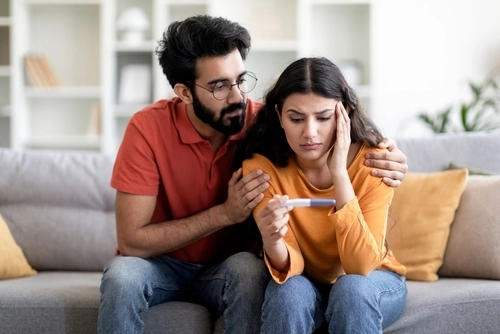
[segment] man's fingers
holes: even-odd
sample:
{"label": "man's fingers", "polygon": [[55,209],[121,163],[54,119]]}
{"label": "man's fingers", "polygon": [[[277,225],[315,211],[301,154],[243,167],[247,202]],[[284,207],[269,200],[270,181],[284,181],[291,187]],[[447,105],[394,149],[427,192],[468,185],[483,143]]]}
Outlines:
{"label": "man's fingers", "polygon": [[[387,170],[383,169],[374,169],[371,171],[371,175],[384,178],[383,182],[389,185],[395,184],[399,185],[401,180],[402,181],[405,177],[405,172]],[[397,181],[396,183],[392,183],[389,181],[384,179],[392,179],[392,181]]]}
{"label": "man's fingers", "polygon": [[237,171],[233,172],[231,179],[229,181],[229,186],[234,186],[238,181],[242,174],[242,168],[239,168]]}
{"label": "man's fingers", "polygon": [[378,145],[379,148],[385,148],[392,152],[393,151],[398,149],[397,146],[397,144],[395,140],[391,138],[388,138],[384,137],[380,143]]}
{"label": "man's fingers", "polygon": [[399,187],[401,185],[402,181],[398,180],[396,180],[386,177],[384,177],[383,180],[383,182],[387,185],[391,187]]}

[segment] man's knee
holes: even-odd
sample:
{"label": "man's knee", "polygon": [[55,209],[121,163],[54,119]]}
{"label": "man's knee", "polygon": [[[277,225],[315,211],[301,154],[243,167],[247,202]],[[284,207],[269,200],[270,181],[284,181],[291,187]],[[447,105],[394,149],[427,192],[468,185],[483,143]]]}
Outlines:
{"label": "man's knee", "polygon": [[111,290],[115,293],[122,292],[126,292],[144,286],[143,282],[145,271],[141,269],[145,264],[143,259],[135,257],[126,257],[118,256],[109,261],[104,268],[101,286],[101,291],[103,294],[105,290]]}
{"label": "man's knee", "polygon": [[242,279],[251,279],[268,278],[268,272],[266,267],[264,261],[253,254],[248,252],[241,252],[236,254],[235,254],[226,259],[224,265],[228,267],[235,276],[235,278]]}

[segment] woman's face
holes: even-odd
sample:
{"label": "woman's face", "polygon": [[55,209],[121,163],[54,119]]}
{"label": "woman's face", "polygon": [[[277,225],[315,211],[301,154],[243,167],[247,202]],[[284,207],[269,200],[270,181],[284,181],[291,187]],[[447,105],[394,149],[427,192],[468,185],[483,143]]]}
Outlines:
{"label": "woman's face", "polygon": [[336,121],[335,116],[335,107],[337,100],[330,98],[325,98],[312,93],[306,94],[295,93],[285,99],[280,119],[282,128],[284,129],[288,143],[297,156],[298,160],[316,160],[324,156],[327,151],[331,148],[334,142],[335,138]]}

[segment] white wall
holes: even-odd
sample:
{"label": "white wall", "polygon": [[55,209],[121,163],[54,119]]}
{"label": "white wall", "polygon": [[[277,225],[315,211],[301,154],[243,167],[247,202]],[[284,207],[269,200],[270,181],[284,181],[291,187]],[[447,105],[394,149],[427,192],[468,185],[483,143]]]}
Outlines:
{"label": "white wall", "polygon": [[386,136],[410,137],[426,136],[430,133],[415,116],[421,111],[432,112],[441,110],[455,101],[466,98],[463,94],[469,79],[479,83],[494,69],[500,78],[500,0],[373,0],[372,5],[371,40],[373,96],[371,112],[373,118]]}

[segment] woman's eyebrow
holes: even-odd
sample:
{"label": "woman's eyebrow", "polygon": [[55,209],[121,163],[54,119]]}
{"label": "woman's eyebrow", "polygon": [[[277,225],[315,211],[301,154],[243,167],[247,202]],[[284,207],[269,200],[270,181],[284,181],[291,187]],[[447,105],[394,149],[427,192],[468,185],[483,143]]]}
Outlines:
{"label": "woman's eyebrow", "polygon": [[[328,108],[323,110],[317,111],[316,111],[313,113],[317,115],[320,114],[325,114],[323,113],[334,111],[334,108]],[[294,109],[288,109],[284,112],[292,112],[297,114],[304,115],[305,113],[298,111]]]}

